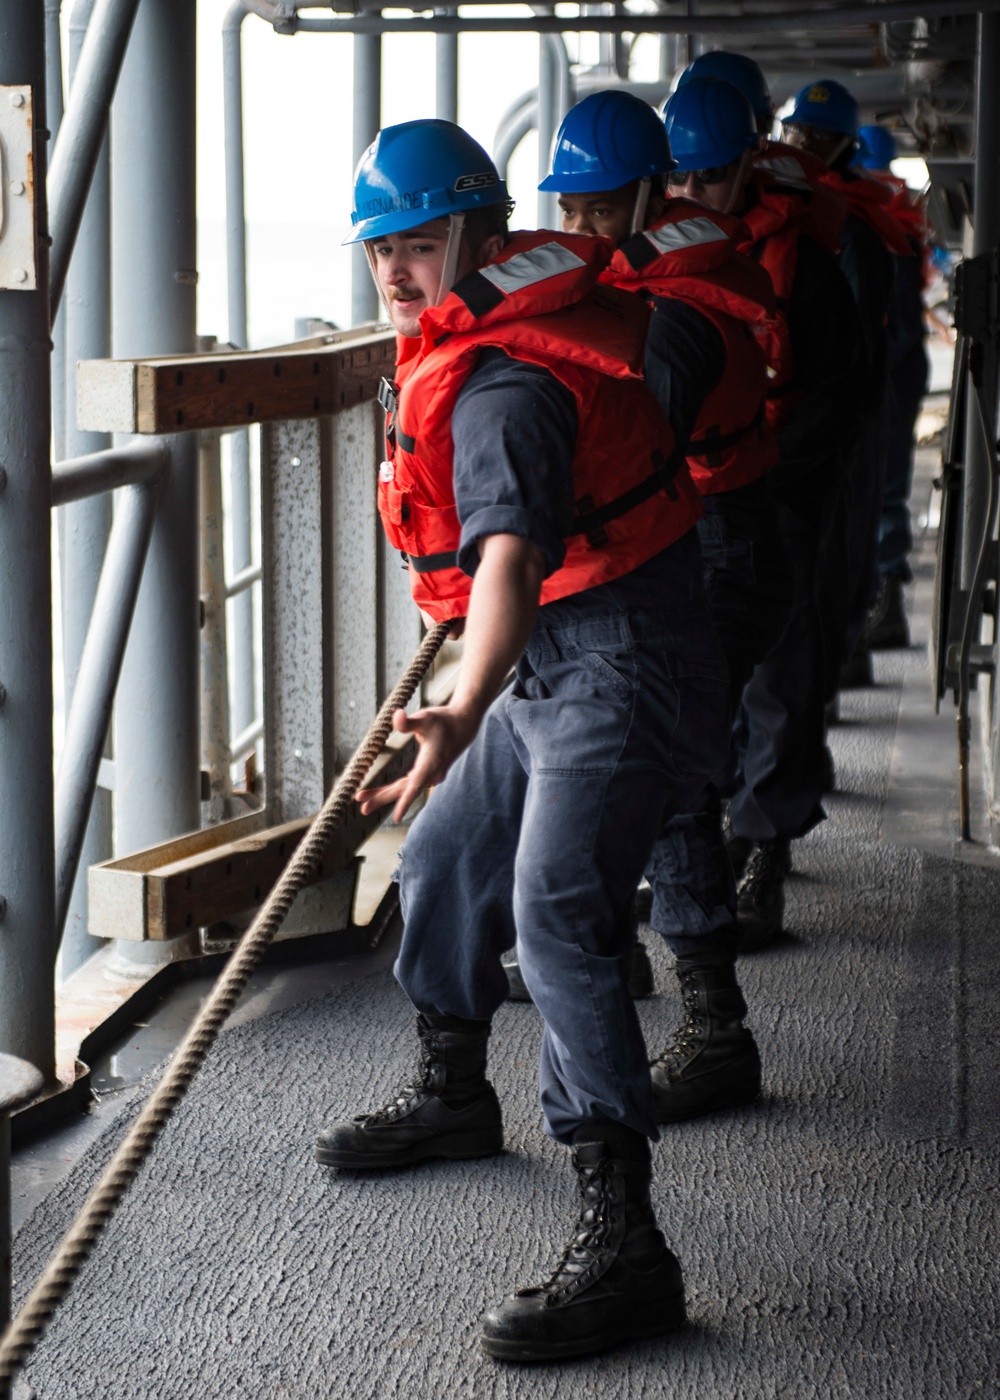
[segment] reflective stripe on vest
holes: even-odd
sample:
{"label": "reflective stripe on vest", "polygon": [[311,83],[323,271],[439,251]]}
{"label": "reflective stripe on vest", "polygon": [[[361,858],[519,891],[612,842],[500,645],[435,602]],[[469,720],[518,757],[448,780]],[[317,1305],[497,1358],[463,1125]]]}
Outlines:
{"label": "reflective stripe on vest", "polygon": [[802,170],[798,161],[791,157],[773,157],[760,160],[755,163],[755,169],[765,171],[775,177],[783,184],[799,190],[811,191],[812,186]]}
{"label": "reflective stripe on vest", "polygon": [[669,253],[686,247],[719,241],[728,241],[729,235],[708,217],[695,217],[667,224],[655,229],[645,231],[642,236],[656,247],[660,253]]}
{"label": "reflective stripe on vest", "polygon": [[553,277],[586,268],[587,264],[576,253],[557,242],[553,241],[518,254],[502,263],[489,265],[461,279],[453,289],[475,316],[482,316],[499,306],[504,298],[525,290]]}

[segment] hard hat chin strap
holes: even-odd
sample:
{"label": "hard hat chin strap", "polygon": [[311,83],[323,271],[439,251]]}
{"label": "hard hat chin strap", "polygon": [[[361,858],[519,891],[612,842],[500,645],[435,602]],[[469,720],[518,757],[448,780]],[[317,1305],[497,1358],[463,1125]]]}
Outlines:
{"label": "hard hat chin strap", "polygon": [[832,168],[834,163],[848,146],[850,145],[854,138],[849,135],[845,135],[839,145],[830,153],[825,162],[828,168]]}
{"label": "hard hat chin strap", "polygon": [[[465,222],[464,212],[449,215],[449,230],[438,288],[434,304],[440,305],[449,293],[455,281],[458,259]],[[375,240],[365,240],[363,244],[370,271],[378,293],[384,305],[387,305],[378,279],[374,246]]]}
{"label": "hard hat chin strap", "polygon": [[723,213],[727,214],[731,213],[742,191],[748,169],[753,161],[754,149],[747,149],[742,153],[731,193]]}
{"label": "hard hat chin strap", "polygon": [[644,230],[651,187],[651,179],[647,177],[639,179],[632,216],[630,231],[631,236]]}
{"label": "hard hat chin strap", "polygon": [[465,222],[465,213],[454,213],[449,215],[449,231],[435,305],[440,305],[450,292],[455,282],[459,254]]}
{"label": "hard hat chin strap", "polygon": [[361,244],[364,249],[372,279],[375,285],[376,291],[381,302],[385,305],[385,301],[377,275],[376,268],[376,263],[373,245],[374,240],[366,240]]}

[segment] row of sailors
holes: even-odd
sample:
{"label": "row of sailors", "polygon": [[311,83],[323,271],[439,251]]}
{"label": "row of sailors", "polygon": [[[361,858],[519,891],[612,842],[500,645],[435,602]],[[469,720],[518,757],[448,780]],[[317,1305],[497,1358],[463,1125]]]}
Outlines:
{"label": "row of sailors", "polygon": [[[583,1213],[550,1276],[498,1303],[482,1325],[486,1352],[506,1360],[561,1360],[678,1327],[686,1316],[681,1268],[652,1214],[650,1145],[662,1125],[755,1101],[762,1069],[736,974],[736,958],[779,935],[791,845],[824,818],[825,710],[860,643],[877,584],[890,400],[886,392],[894,289],[920,264],[919,216],[901,190],[856,168],[858,105],[837,82],[813,83],[799,94],[780,143],[766,138],[774,113],[759,68],[742,56],[710,54],[688,69],[663,116],[622,89],[591,94],[566,115],[543,188],[558,193],[564,231],[508,232],[508,192],[486,153],[458,126],[428,119],[383,129],[357,168],[353,223],[399,338],[395,382],[384,384],[388,448],[377,491],[387,538],[407,557],[414,599],[426,616],[465,635],[463,669],[450,704],[395,716],[419,750],[409,776],[358,796],[366,812],[392,802],[397,821],[430,785],[435,789],[408,834],[398,875],[405,928],[395,973],[417,1013],[421,1069],[385,1106],[323,1130],[316,1158],[338,1169],[404,1168],[430,1157],[472,1158],[503,1150],[502,1111],[485,1073],[490,1023],[514,983],[544,1018],[539,1085],[546,1132],[572,1149]],[[643,979],[633,902],[643,876],[651,889],[650,923],[674,951],[685,1017],[651,1065],[631,993]],[[881,528],[884,576],[905,579],[905,527]]]}

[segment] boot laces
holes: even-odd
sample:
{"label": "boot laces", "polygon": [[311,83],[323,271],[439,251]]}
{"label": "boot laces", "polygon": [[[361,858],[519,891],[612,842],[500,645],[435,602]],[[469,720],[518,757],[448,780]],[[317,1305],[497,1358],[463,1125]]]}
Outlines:
{"label": "boot laces", "polygon": [[653,1063],[664,1066],[668,1070],[680,1063],[685,1063],[691,1051],[697,1048],[704,1035],[705,1025],[705,1018],[700,1011],[698,999],[698,988],[691,983],[682,986],[682,997],[685,1013],[684,1020],[675,1028],[670,1042]]}
{"label": "boot laces", "polygon": [[750,856],[740,888],[741,893],[767,885],[776,880],[781,880],[786,873],[787,857],[776,844],[762,843],[755,846]]}
{"label": "boot laces", "polygon": [[608,1162],[604,1158],[592,1167],[583,1167],[574,1153],[574,1164],[578,1174],[583,1206],[575,1231],[549,1275],[537,1289],[521,1290],[525,1292],[542,1292],[553,1298],[578,1280],[599,1261],[611,1240],[613,1225],[610,1209],[613,1199],[608,1173]]}
{"label": "boot laces", "polygon": [[370,1125],[395,1121],[409,1111],[416,1101],[433,1090],[435,1086],[435,1064],[434,1041],[429,1037],[420,1042],[420,1064],[417,1072],[411,1080],[402,1086],[394,1098],[388,1101],[379,1108],[361,1116],[358,1121],[365,1125]]}

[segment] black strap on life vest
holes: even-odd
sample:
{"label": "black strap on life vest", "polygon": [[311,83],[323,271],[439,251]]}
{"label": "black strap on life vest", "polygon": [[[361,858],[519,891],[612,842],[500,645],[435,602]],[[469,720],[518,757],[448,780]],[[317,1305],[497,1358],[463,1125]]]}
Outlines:
{"label": "black strap on life vest", "polygon": [[[590,545],[596,549],[607,543],[608,538],[604,526],[630,511],[662,490],[673,500],[679,499],[674,480],[686,460],[678,449],[667,459],[658,450],[653,453],[653,471],[648,477],[618,497],[601,506],[595,506],[592,497],[583,497],[575,503],[575,512],[566,539],[576,535],[586,535]],[[451,551],[425,556],[409,556],[409,563],[417,574],[429,573],[440,569],[457,567],[457,552]]]}
{"label": "black strap on life vest", "polygon": [[710,428],[703,435],[689,439],[688,456],[706,456],[709,460],[709,465],[719,465],[718,461],[712,462],[712,457],[718,457],[738,444],[747,434],[760,428],[764,417],[764,405],[763,400],[752,420],[747,424],[726,434],[719,434],[716,428]]}
{"label": "black strap on life vest", "polygon": [[601,506],[595,506],[592,497],[583,497],[575,503],[575,513],[567,536],[586,535],[589,544],[595,548],[606,544],[608,539],[604,526],[635,508],[662,490],[673,500],[679,499],[674,480],[686,461],[683,454],[677,448],[667,459],[656,449],[652,455],[653,469],[651,474],[621,495]]}
{"label": "black strap on life vest", "polygon": [[415,452],[416,440],[404,432],[395,421],[398,408],[398,387],[394,381],[381,377],[377,394],[378,402],[390,417],[386,429],[386,435],[390,448],[394,447],[397,443],[402,450],[411,453]]}
{"label": "black strap on life vest", "polygon": [[418,574],[424,574],[447,568],[457,567],[457,551],[448,551],[426,556],[419,556],[407,555],[409,563]]}

